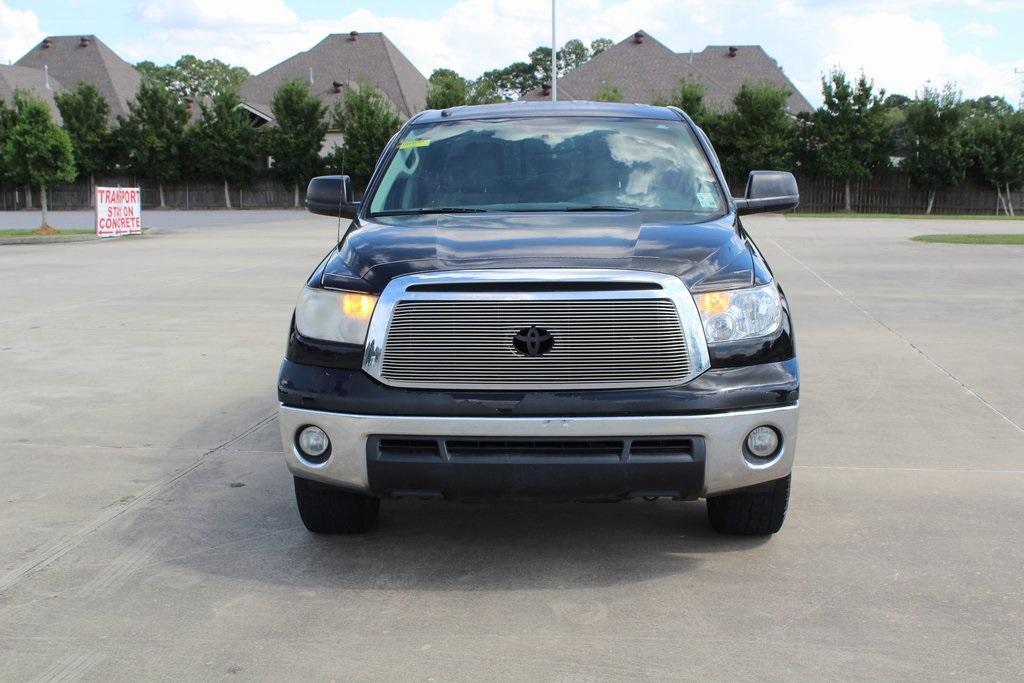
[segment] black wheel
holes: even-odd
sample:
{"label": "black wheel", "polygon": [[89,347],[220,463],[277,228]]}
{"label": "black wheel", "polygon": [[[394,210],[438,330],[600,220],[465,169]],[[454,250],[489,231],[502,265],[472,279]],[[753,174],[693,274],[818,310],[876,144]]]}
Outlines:
{"label": "black wheel", "polygon": [[789,499],[791,476],[786,477],[751,489],[709,497],[707,501],[708,518],[711,526],[719,533],[738,535],[769,535],[779,531],[784,521]]}
{"label": "black wheel", "polygon": [[322,534],[351,534],[364,533],[373,527],[377,520],[380,502],[379,498],[349,492],[333,488],[304,479],[294,477],[294,484],[296,500],[302,522],[310,532]]}

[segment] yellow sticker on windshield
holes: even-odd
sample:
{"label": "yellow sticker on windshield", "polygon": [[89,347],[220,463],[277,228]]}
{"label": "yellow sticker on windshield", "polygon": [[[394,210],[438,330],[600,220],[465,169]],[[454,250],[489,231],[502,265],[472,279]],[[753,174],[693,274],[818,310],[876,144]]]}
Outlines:
{"label": "yellow sticker on windshield", "polygon": [[429,145],[431,141],[428,139],[416,139],[414,140],[408,140],[401,142],[398,146],[399,149],[407,149],[420,147],[424,147]]}

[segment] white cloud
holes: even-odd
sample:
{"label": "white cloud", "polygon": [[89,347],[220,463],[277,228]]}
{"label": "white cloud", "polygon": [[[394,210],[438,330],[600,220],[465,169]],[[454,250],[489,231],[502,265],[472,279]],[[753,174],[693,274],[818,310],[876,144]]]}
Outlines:
{"label": "white cloud", "polygon": [[[372,9],[359,8],[336,20],[300,20],[282,0],[230,0],[223,2],[148,0],[135,11],[143,30],[136,39],[117,46],[131,62],[149,58],[158,62],[172,61],[186,52],[241,64],[257,73],[302,50],[308,49],[330,32],[384,31],[424,74],[445,65],[471,77],[525,58],[530,49],[550,42],[550,0],[459,0],[432,20],[380,14]],[[561,0],[558,7],[559,43],[572,37],[621,39],[641,27],[665,39],[678,34],[680,25],[692,34],[714,35],[720,31],[716,12],[700,0]]]}
{"label": "white cloud", "polygon": [[19,59],[44,37],[37,15],[31,10],[10,9],[3,0],[0,0],[0,60],[5,63]]}
{"label": "white cloud", "polygon": [[[1024,0],[904,0],[895,11],[890,0],[777,0],[767,3],[742,0],[558,0],[559,43],[576,36],[586,41],[603,36],[618,41],[642,28],[674,50],[702,49],[708,43],[760,42],[813,104],[819,102],[819,76],[837,65],[854,74],[862,69],[889,91],[911,94],[929,80],[936,84],[955,80],[968,97],[995,92],[1016,103],[1020,86],[1011,64],[987,60],[982,52],[955,52],[946,37],[959,31],[979,35],[998,25],[1007,36],[1014,27],[998,13],[1024,6]],[[218,58],[259,72],[302,50],[307,50],[329,33],[383,30],[425,75],[443,65],[471,77],[525,58],[530,49],[550,42],[550,0],[458,0],[432,18],[412,18],[380,12],[371,2],[335,20],[300,19],[285,0],[142,0],[135,13],[139,29],[134,39],[111,44],[128,59],[170,62],[185,53]],[[967,1],[976,18],[962,27],[943,27],[928,16],[940,16],[938,9],[962,8]],[[0,35],[19,36],[24,32],[7,30]]]}
{"label": "white cloud", "polygon": [[871,13],[860,15],[845,15],[833,20],[827,37],[830,47],[824,56],[823,67],[839,66],[850,72],[863,70],[891,92],[912,94],[929,81],[938,86],[952,81],[969,97],[991,94],[1002,95],[1012,102],[1017,100],[1020,85],[1014,73],[1014,67],[1023,64],[989,62],[977,54],[953,52],[946,40],[941,26],[933,20],[918,20],[906,14]]}
{"label": "white cloud", "polygon": [[986,23],[971,21],[966,24],[960,29],[959,33],[965,35],[980,37],[992,37],[997,35],[998,31],[994,25]]}
{"label": "white cloud", "polygon": [[238,28],[263,27],[267,28],[292,25],[298,22],[297,14],[282,0],[219,0],[215,2],[196,0],[177,0],[173,2],[159,1],[143,2],[135,7],[134,14],[141,22],[166,28],[207,29],[222,31],[230,25]]}

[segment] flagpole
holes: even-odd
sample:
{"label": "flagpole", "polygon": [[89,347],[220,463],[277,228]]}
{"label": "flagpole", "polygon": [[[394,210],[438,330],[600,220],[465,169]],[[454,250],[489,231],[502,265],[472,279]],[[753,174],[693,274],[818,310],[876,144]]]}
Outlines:
{"label": "flagpole", "polygon": [[557,101],[557,53],[556,30],[556,0],[552,0],[551,22],[552,28],[552,53],[551,76],[551,94],[553,103]]}

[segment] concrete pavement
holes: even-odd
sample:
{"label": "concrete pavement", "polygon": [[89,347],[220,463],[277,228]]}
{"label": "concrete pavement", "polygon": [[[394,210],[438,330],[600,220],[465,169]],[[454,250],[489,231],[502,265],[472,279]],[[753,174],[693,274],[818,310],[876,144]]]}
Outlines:
{"label": "concrete pavement", "polygon": [[[259,223],[309,220],[303,211],[297,209],[193,210],[184,211],[171,209],[164,210],[144,209],[143,214],[143,226],[148,229],[163,232],[194,231],[214,227],[240,225],[245,226]],[[58,229],[93,229],[96,223],[93,211],[50,211],[48,216],[49,224]],[[38,210],[22,210],[18,211],[0,211],[0,230],[15,229],[33,230],[39,226],[41,215]]]}
{"label": "concrete pavement", "polygon": [[276,678],[357,679],[856,679],[1015,678],[1024,665],[1020,635],[1024,619],[1024,425],[1021,262],[1024,247],[930,245],[906,241],[919,232],[1012,231],[1014,223],[754,218],[747,223],[783,283],[794,308],[803,372],[801,435],[789,518],[782,532],[768,541],[718,537],[705,527],[703,503],[498,505],[384,502],[380,529],[362,538],[316,538],[304,532],[294,507],[274,421],[274,381],[293,301],[304,279],[334,238],[332,221],[284,212],[282,220],[153,235],[131,240],[0,249],[0,679]]}

